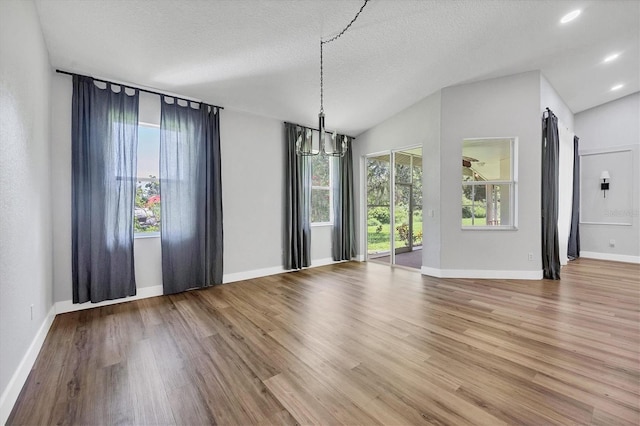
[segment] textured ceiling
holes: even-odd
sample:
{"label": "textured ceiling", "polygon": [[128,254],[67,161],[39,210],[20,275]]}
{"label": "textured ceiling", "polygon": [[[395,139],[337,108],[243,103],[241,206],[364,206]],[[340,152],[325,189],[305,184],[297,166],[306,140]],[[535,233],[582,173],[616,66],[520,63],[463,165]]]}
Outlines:
{"label": "textured ceiling", "polygon": [[[531,70],[540,69],[574,113],[640,90],[640,1],[483,0],[447,1],[372,0],[349,31],[335,42],[325,46],[324,66],[326,126],[355,136],[443,87]],[[169,91],[234,109],[307,125],[315,125],[319,108],[319,38],[335,35],[350,21],[361,5],[361,1],[271,0],[203,1],[36,0],[37,6],[52,65],[60,69]],[[565,13],[579,8],[584,12],[573,22],[563,25],[558,22]],[[617,60],[604,64],[603,58],[614,51],[621,54]],[[622,82],[625,87],[612,93],[611,86]]]}

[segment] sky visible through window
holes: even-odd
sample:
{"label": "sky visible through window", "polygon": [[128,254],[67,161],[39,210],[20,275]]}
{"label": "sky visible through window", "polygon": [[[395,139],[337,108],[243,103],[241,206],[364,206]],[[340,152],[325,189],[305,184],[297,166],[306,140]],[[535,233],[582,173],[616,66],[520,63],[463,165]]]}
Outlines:
{"label": "sky visible through window", "polygon": [[138,132],[138,137],[137,176],[140,178],[147,178],[151,176],[159,177],[159,141],[160,135],[159,128],[150,126],[140,125]]}

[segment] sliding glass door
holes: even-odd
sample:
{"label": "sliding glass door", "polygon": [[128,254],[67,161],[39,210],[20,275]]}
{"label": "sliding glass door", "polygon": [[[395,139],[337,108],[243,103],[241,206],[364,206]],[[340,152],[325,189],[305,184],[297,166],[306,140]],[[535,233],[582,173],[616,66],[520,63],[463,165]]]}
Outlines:
{"label": "sliding glass door", "polygon": [[421,268],[422,222],[422,148],[413,148],[366,156],[367,232],[367,259],[371,261]]}
{"label": "sliding glass door", "polygon": [[391,154],[383,154],[366,158],[367,184],[367,255],[368,259],[390,262],[391,242],[390,234],[391,226],[391,197],[390,193],[391,185]]}

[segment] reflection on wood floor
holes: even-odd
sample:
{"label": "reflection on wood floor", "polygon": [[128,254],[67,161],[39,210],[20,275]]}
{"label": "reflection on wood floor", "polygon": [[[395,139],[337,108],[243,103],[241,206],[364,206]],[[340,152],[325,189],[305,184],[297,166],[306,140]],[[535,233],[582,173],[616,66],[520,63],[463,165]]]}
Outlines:
{"label": "reflection on wood floor", "polygon": [[10,417],[8,424],[297,424],[484,424],[489,425],[512,424],[639,424],[639,287],[640,265],[579,259],[562,270],[562,281],[435,279],[409,270],[370,263],[345,263],[239,282],[206,289],[58,315]]}

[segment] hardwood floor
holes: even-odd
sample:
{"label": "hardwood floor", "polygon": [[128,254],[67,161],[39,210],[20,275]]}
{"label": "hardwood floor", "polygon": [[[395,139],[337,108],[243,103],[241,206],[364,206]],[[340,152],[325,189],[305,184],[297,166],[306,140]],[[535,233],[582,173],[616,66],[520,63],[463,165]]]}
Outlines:
{"label": "hardwood floor", "polygon": [[346,263],[230,284],[207,289],[58,315],[7,424],[351,424],[488,424],[551,424],[638,425],[640,421],[640,287],[640,265],[581,259],[562,269],[562,281],[434,279],[409,270],[368,263]]}

